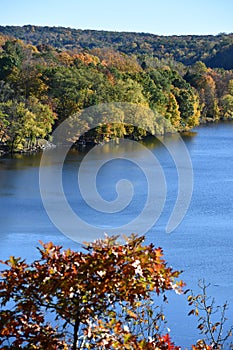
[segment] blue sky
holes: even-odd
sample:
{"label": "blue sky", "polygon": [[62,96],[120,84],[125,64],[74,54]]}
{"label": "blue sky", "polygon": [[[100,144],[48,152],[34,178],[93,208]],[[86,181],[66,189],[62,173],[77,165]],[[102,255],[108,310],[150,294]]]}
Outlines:
{"label": "blue sky", "polygon": [[221,32],[229,33],[233,32],[233,0],[123,0],[33,0],[0,0],[0,25],[23,25],[27,24],[69,27],[83,29],[98,29],[120,31],[126,31],[147,32],[161,35],[184,34],[217,34]]}

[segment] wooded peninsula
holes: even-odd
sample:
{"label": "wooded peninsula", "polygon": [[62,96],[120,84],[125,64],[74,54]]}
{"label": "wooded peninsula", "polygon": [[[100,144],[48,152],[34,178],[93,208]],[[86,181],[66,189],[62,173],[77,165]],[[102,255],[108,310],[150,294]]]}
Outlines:
{"label": "wooded peninsula", "polygon": [[[116,32],[85,30],[57,27],[41,27],[28,25],[23,27],[11,26],[0,27],[0,152],[18,151],[35,148],[42,139],[51,141],[50,136],[54,128],[68,117],[97,104],[113,102],[126,102],[150,108],[154,113],[170,123],[178,131],[186,131],[202,123],[229,119],[233,119],[233,34],[221,34],[214,36],[160,36],[143,33]],[[94,143],[103,138],[107,140],[118,137],[131,137],[140,139],[145,136],[145,131],[126,125],[117,126],[111,125],[101,125],[91,135]]]}

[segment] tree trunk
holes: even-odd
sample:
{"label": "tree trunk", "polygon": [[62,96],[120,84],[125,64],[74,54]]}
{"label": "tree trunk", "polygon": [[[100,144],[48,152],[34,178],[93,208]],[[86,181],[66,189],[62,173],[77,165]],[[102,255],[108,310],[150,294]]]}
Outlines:
{"label": "tree trunk", "polygon": [[80,314],[77,314],[74,327],[73,340],[73,345],[72,350],[77,350],[78,333],[78,332],[80,324],[79,315]]}

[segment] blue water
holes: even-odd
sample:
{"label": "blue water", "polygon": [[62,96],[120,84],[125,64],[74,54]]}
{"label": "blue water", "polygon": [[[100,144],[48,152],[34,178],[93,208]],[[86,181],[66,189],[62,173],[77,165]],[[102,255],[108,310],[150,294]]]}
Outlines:
{"label": "blue water", "polygon": [[[161,246],[164,250],[167,261],[176,269],[184,271],[182,277],[188,288],[198,291],[197,283],[199,279],[205,278],[206,282],[210,283],[209,294],[222,304],[227,300],[230,304],[229,313],[229,323],[233,324],[233,220],[232,216],[233,208],[233,123],[221,123],[217,125],[203,126],[197,129],[193,133],[184,135],[183,139],[188,149],[192,162],[194,177],[194,184],[192,198],[189,209],[180,225],[170,234],[165,233],[165,229],[176,200],[178,176],[172,158],[166,150],[157,140],[149,139],[144,143],[158,159],[164,172],[167,185],[167,195],[163,211],[159,219],[146,235],[146,243],[152,242],[157,246]],[[39,239],[45,242],[52,241],[56,244],[60,244],[67,248],[80,249],[80,244],[71,240],[59,231],[51,221],[45,210],[40,196],[39,177],[40,154],[19,155],[12,158],[6,157],[0,159],[0,259],[6,259],[11,255],[21,256],[31,260],[37,256],[37,248]],[[106,200],[115,200],[117,196],[115,185],[119,179],[126,178],[134,185],[134,198],[127,208],[119,213],[107,214],[99,213],[89,208],[81,197],[77,182],[77,177],[79,165],[87,151],[70,151],[63,169],[63,185],[67,199],[75,214],[106,231],[131,221],[139,214],[145,204],[147,184],[144,174],[134,163],[123,159],[112,160],[105,164],[98,173],[96,182],[99,193]],[[196,320],[194,316],[187,316],[189,309],[184,296],[178,296],[174,293],[168,293],[170,302],[167,307],[168,323],[173,340],[183,348],[188,347],[197,339],[202,337],[195,330]],[[126,146],[125,151],[125,157],[130,159],[134,153],[134,159],[141,156],[132,147]],[[115,159],[117,152],[115,145],[110,145],[106,152]],[[95,166],[95,162],[103,157],[101,150],[90,162],[90,169]],[[51,163],[48,167],[54,168],[58,165]],[[176,139],[171,137],[170,141],[175,143]],[[53,206],[56,211],[56,199]],[[80,237],[79,242],[84,240]]]}

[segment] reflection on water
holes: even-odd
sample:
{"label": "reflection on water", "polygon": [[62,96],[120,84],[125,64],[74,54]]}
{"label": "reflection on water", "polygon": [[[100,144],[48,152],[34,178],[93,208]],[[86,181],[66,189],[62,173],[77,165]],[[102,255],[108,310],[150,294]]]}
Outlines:
{"label": "reflection on water", "polygon": [[[198,279],[205,277],[206,281],[211,283],[210,293],[220,302],[227,300],[231,303],[229,322],[233,324],[233,297],[232,293],[233,283],[232,273],[233,269],[233,222],[232,218],[233,204],[233,123],[222,123],[218,125],[203,126],[190,133],[182,134],[182,138],[189,150],[192,161],[194,173],[194,187],[191,205],[181,225],[171,234],[165,234],[166,225],[177,196],[177,173],[170,155],[159,140],[153,137],[148,137],[142,143],[148,147],[158,159],[165,173],[168,188],[164,211],[156,225],[150,230],[146,236],[147,241],[163,247],[168,261],[174,268],[184,270],[183,277],[189,287],[196,289]],[[77,243],[71,241],[60,233],[50,221],[44,209],[40,198],[38,168],[40,161],[40,154],[32,154],[1,158],[0,163],[0,258],[4,259],[11,255],[18,255],[33,259],[37,253],[35,247],[40,239],[73,248],[80,247]],[[97,178],[97,187],[103,197],[107,200],[112,199],[116,195],[115,184],[123,175],[135,184],[138,194],[136,202],[131,205],[130,210],[115,217],[116,224],[121,221],[125,221],[137,212],[142,204],[146,185],[144,176],[130,162],[120,161],[110,163],[102,169]],[[107,231],[112,221],[103,215],[92,217],[82,201],[77,199],[80,191],[73,185],[77,183],[78,166],[88,150],[71,150],[67,156],[64,168],[64,186],[70,205],[86,219],[91,219],[100,224]],[[171,295],[168,310],[173,339],[180,345],[189,346],[199,335],[193,331],[193,318],[187,318],[188,309],[184,298]],[[103,151],[107,153],[118,154],[117,145],[110,143]],[[164,137],[172,144],[176,143],[176,135],[169,135]],[[129,144],[125,150],[126,155],[134,151],[133,146]],[[99,147],[99,158],[103,154]]]}

